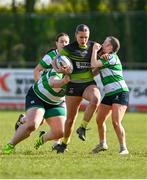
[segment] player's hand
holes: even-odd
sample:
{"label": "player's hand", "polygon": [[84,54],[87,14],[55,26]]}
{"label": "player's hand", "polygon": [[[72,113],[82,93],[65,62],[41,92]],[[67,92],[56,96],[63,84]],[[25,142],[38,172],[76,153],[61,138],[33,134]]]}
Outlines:
{"label": "player's hand", "polygon": [[58,68],[56,65],[55,61],[52,61],[51,63],[56,72],[66,74],[71,74],[72,70],[70,66],[63,67],[63,66]]}
{"label": "player's hand", "polygon": [[93,50],[98,51],[102,48],[102,45],[98,43],[95,43],[93,46]]}
{"label": "player's hand", "polygon": [[65,84],[66,84],[71,80],[69,75],[66,74],[63,79]]}
{"label": "player's hand", "polygon": [[56,66],[55,60],[54,59],[51,63],[51,64],[55,70],[56,72],[60,73],[61,70]]}
{"label": "player's hand", "polygon": [[63,67],[59,68],[60,72],[60,73],[67,74],[71,74],[71,70],[70,66],[66,66],[68,67]]}
{"label": "player's hand", "polygon": [[101,58],[102,58],[107,61],[110,59],[110,54],[106,53],[102,55]]}

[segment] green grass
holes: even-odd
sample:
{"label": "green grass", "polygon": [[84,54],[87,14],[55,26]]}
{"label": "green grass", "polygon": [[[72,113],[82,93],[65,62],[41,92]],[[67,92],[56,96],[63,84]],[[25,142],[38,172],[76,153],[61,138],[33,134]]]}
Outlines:
{"label": "green grass", "polygon": [[[75,132],[76,129],[80,123],[83,114],[84,113],[80,112],[75,125],[75,129],[69,147],[69,151],[64,154],[56,154],[56,152],[51,152],[52,141],[44,145],[37,151],[33,148],[34,141],[39,132],[36,132],[29,138],[22,142],[16,146],[16,153],[12,155],[4,155],[0,154],[0,178],[18,178],[22,179],[27,178],[37,179],[35,178],[58,179],[116,179],[124,178],[127,179],[147,179],[147,114],[143,113],[126,113],[123,123],[126,130],[127,141],[128,147],[130,154],[126,156],[120,156],[118,152],[119,150],[119,145],[110,120],[107,123],[107,139],[109,147],[109,150],[95,155],[89,154],[92,148],[98,143],[98,139],[97,128],[95,120],[95,115],[89,125],[89,127],[92,129],[87,132],[87,138],[85,143],[79,140]],[[14,132],[14,124],[17,118],[20,113],[19,111],[0,111],[0,148],[9,141]],[[44,124],[39,130],[44,129],[48,130],[47,125]]]}

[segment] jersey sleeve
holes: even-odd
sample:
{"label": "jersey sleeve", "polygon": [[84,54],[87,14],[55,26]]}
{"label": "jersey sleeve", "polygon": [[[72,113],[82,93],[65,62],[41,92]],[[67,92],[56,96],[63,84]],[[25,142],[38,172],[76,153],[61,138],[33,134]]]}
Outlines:
{"label": "jersey sleeve", "polygon": [[51,61],[52,63],[52,59],[53,61],[56,55],[55,51],[51,51],[45,55],[40,61],[39,64],[44,68],[49,69],[47,68],[52,68]]}
{"label": "jersey sleeve", "polygon": [[110,59],[106,60],[103,58],[98,59],[102,62],[102,63],[104,67],[108,67],[112,65],[115,65],[117,62],[117,57],[113,55],[112,56],[110,53],[109,58]]}
{"label": "jersey sleeve", "polygon": [[57,73],[53,68],[50,72],[50,77],[54,77],[55,79],[59,79],[59,80],[63,78],[63,74],[61,73]]}

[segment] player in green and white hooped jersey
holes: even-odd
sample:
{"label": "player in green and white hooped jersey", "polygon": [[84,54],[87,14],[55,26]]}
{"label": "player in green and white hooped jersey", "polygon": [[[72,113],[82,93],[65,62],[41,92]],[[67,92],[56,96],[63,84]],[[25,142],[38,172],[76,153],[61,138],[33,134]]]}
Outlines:
{"label": "player in green and white hooped jersey", "polygon": [[101,46],[97,43],[93,46],[93,50],[91,62],[92,67],[99,67],[100,76],[104,87],[104,90],[105,94],[102,100],[97,113],[97,120],[100,143],[92,150],[93,153],[97,153],[108,148],[106,141],[106,126],[105,122],[111,114],[113,126],[119,141],[120,149],[120,154],[124,155],[129,153],[129,152],[127,148],[126,143],[125,131],[122,125],[122,120],[127,109],[128,104],[129,100],[129,90],[123,76],[122,67],[119,57],[116,54],[120,47],[120,44],[118,39],[112,36],[106,38],[103,44],[103,50],[105,54],[103,55],[97,61],[97,53],[99,49]]}
{"label": "player in green and white hooped jersey", "polygon": [[56,37],[55,44],[56,42],[56,48],[54,49],[49,50],[43,57],[39,62],[37,66],[35,67],[34,72],[34,79],[37,80],[40,78],[40,74],[48,69],[52,68],[52,65],[51,64],[54,59],[58,53],[60,49],[69,44],[69,36],[65,33],[59,33]]}
{"label": "player in green and white hooped jersey", "polygon": [[[56,48],[54,49],[49,50],[43,57],[36,66],[34,70],[34,80],[36,81],[40,79],[40,75],[45,72],[52,68],[52,62],[57,55],[59,50],[65,46],[65,45],[69,44],[69,38],[68,34],[62,32],[57,35],[55,40]],[[21,120],[20,118],[21,123],[24,123],[25,121],[25,115],[22,115]],[[55,141],[55,145],[57,143],[59,143],[58,139],[56,143]]]}
{"label": "player in green and white hooped jersey", "polygon": [[[39,64],[35,67],[34,72],[34,79],[37,80],[40,78],[40,74],[46,71],[51,68],[52,68],[52,65],[51,64],[54,59],[58,53],[60,49],[67,45],[67,43],[68,45],[70,40],[68,34],[61,32],[63,33],[59,33],[56,37],[55,42],[56,48],[54,49],[49,50],[43,57],[39,62]],[[60,140],[55,140],[53,147],[59,144],[60,142]]]}
{"label": "player in green and white hooped jersey", "polygon": [[[3,149],[3,153],[8,154],[12,154],[10,153],[14,152],[14,147],[23,140],[27,138],[31,135],[33,131],[37,130],[42,122],[42,121],[45,117],[47,123],[50,127],[50,131],[45,134],[41,136],[35,144],[35,148],[38,149],[40,145],[41,145],[49,140],[52,140],[60,138],[63,136],[64,127],[64,123],[66,118],[66,110],[64,102],[64,92],[65,86],[70,80],[69,76],[57,73],[53,68],[47,72],[42,75],[39,80],[35,82],[35,83],[29,90],[26,96],[26,112],[25,123],[19,126],[11,140],[10,140],[8,144],[5,145]],[[68,73],[68,67],[66,70],[67,70]]]}
{"label": "player in green and white hooped jersey", "polygon": [[62,79],[63,78],[63,74],[59,73],[57,73],[53,68],[49,70],[41,76],[39,80],[34,83],[33,88],[34,91],[37,96],[45,102],[49,104],[56,105],[57,105],[64,101],[65,97],[64,98],[65,94],[65,88],[64,88],[61,86],[60,86],[57,88],[52,87],[52,83],[51,82],[53,77],[55,82],[55,80],[57,81]]}

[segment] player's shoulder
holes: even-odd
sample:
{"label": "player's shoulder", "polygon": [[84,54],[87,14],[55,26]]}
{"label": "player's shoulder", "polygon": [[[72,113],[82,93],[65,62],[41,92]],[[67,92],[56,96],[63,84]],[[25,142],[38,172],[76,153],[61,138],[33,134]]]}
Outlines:
{"label": "player's shoulder", "polygon": [[75,41],[65,46],[64,49],[66,49],[71,50],[76,48],[77,46],[78,48],[78,44],[77,41]]}
{"label": "player's shoulder", "polygon": [[119,58],[116,52],[109,54],[111,60],[113,57],[115,59],[119,59]]}
{"label": "player's shoulder", "polygon": [[57,49],[53,48],[51,49],[50,49],[45,53],[49,55],[52,53],[57,54]]}
{"label": "player's shoulder", "polygon": [[109,54],[109,63],[113,65],[118,64],[120,64],[121,63],[119,58],[117,54],[116,53],[113,53]]}

